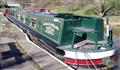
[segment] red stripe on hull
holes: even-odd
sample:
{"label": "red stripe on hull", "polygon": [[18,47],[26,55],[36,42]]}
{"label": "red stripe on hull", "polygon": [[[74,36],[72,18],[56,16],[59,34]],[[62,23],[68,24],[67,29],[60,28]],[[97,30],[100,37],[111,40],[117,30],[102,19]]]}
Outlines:
{"label": "red stripe on hull", "polygon": [[[102,59],[90,60],[79,60],[67,58],[65,58],[64,62],[69,64],[78,65],[76,64],[83,65],[91,65],[95,64],[96,65],[103,64],[103,63]],[[91,63],[91,61],[92,61],[92,62]]]}

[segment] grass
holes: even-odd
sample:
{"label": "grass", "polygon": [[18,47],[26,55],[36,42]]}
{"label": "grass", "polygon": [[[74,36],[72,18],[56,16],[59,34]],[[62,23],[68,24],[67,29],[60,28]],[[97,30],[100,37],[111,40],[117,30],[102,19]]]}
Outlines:
{"label": "grass", "polygon": [[119,36],[120,38],[120,19],[119,21],[120,17],[120,16],[110,16],[109,19],[109,24],[112,25],[113,31],[113,35],[115,36]]}
{"label": "grass", "polygon": [[[29,60],[33,66],[39,70],[43,70],[39,65],[37,62],[35,62],[32,58]],[[23,48],[17,43],[16,42],[16,47],[17,47],[21,49],[20,52],[25,55],[28,55],[31,57],[29,54],[27,54],[27,52],[23,49],[25,48]]]}
{"label": "grass", "polygon": [[15,44],[17,48],[20,48],[20,52],[24,55],[27,55],[27,52],[17,43]]}
{"label": "grass", "polygon": [[120,17],[120,16],[110,16],[109,18],[109,22],[111,25],[115,25],[116,27],[120,26],[120,19],[119,21]]}
{"label": "grass", "polygon": [[39,70],[43,70],[39,65],[39,64],[32,59],[33,60],[30,60],[34,67],[38,69]]}
{"label": "grass", "polygon": [[60,13],[65,13],[70,12],[68,9],[68,7],[64,6],[56,6],[54,10],[55,12]]}
{"label": "grass", "polygon": [[115,36],[119,36],[120,38],[120,26],[112,26],[113,28],[113,35]]}

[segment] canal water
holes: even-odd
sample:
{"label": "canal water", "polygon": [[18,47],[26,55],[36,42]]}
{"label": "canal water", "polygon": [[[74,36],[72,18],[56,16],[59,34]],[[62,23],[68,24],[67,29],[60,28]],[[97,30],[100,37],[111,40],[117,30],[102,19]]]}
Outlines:
{"label": "canal water", "polygon": [[120,70],[120,26],[114,26],[113,29],[113,38],[116,48],[116,55],[118,58],[117,63],[116,61],[116,66],[112,69],[115,70]]}

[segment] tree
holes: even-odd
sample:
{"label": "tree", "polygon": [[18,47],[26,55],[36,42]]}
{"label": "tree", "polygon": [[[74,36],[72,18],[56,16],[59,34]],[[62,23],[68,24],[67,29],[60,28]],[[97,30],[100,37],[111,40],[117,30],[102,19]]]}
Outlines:
{"label": "tree", "polygon": [[86,15],[92,15],[90,14],[95,15],[96,15],[100,17],[104,17],[110,15],[118,13],[118,11],[120,11],[119,7],[120,9],[120,0],[94,0],[96,1],[92,4],[87,6],[87,7],[84,13],[88,14]]}
{"label": "tree", "polygon": [[3,2],[0,2],[0,8],[8,7],[7,3]]}

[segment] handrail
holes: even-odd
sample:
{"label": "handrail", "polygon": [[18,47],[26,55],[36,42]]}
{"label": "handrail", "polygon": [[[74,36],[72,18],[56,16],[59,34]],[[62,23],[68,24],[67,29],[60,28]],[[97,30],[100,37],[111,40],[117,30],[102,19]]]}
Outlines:
{"label": "handrail", "polygon": [[96,31],[95,30],[91,28],[81,27],[74,27],[73,32],[98,32]]}

